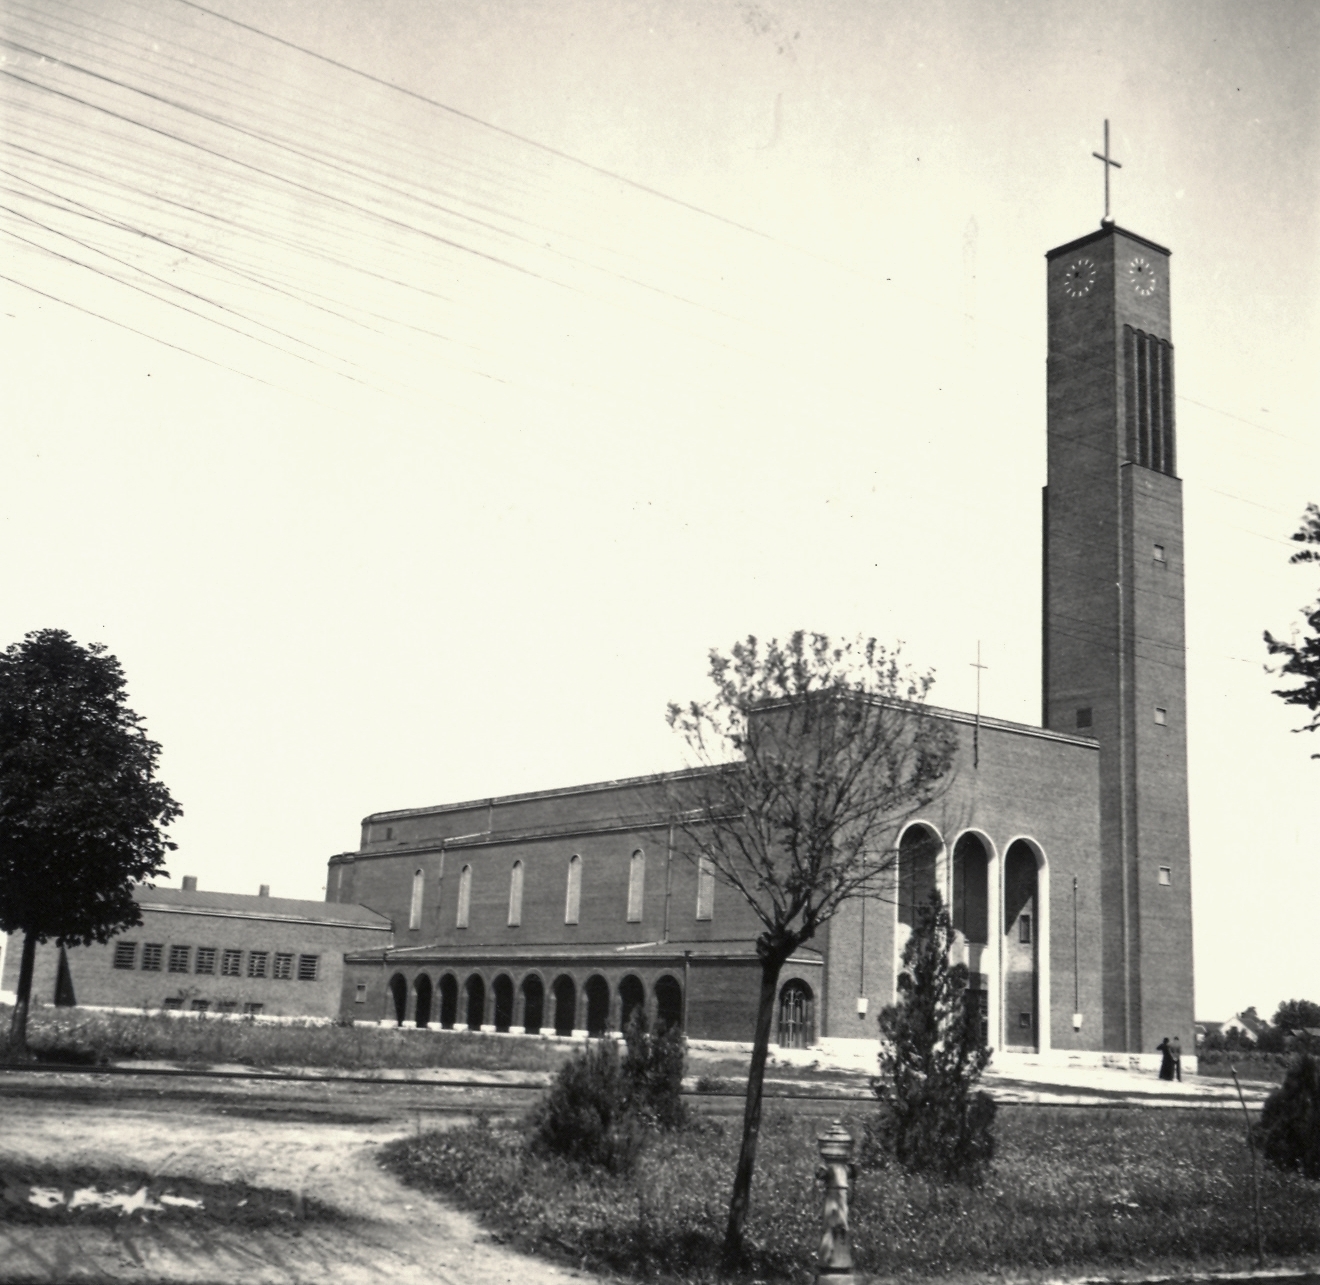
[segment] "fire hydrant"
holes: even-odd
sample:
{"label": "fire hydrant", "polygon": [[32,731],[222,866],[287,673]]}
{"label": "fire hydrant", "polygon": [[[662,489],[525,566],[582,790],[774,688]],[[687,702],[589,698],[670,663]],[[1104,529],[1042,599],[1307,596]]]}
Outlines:
{"label": "fire hydrant", "polygon": [[818,1254],[817,1282],[828,1282],[832,1285],[840,1285],[853,1280],[853,1263],[849,1235],[849,1199],[858,1168],[852,1161],[854,1139],[837,1119],[825,1134],[818,1137],[818,1147],[823,1163],[816,1168],[816,1179],[824,1183],[823,1231]]}

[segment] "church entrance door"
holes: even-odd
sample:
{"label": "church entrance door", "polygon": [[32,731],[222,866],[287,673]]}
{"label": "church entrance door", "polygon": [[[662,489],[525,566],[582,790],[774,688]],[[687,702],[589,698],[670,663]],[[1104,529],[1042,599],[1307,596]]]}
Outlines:
{"label": "church entrance door", "polygon": [[779,1007],[779,1036],[778,1043],[781,1048],[806,1048],[814,1035],[813,997],[810,989],[803,981],[793,980],[785,984],[781,991]]}

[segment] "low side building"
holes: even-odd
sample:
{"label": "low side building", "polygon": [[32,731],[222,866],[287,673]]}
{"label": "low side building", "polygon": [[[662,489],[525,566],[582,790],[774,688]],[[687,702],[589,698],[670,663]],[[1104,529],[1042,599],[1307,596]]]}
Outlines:
{"label": "low side building", "polygon": [[[393,939],[391,920],[360,905],[272,897],[204,891],[189,876],[181,889],[139,887],[134,894],[142,910],[142,923],[105,943],[61,950],[50,942],[37,948],[32,990],[33,1003],[333,1018],[340,1009],[345,952],[389,947]],[[16,991],[22,939],[15,935],[5,952],[2,990]]]}

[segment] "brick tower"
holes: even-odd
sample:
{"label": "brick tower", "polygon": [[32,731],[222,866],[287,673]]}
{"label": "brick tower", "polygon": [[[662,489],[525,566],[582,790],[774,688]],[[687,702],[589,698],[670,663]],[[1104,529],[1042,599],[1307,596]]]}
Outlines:
{"label": "brick tower", "polygon": [[1105,219],[1098,231],[1048,252],[1048,467],[1044,501],[1043,721],[1046,728],[1094,736],[1100,745],[1100,850],[1093,887],[1079,887],[1080,898],[1099,898],[1103,965],[1103,1048],[1151,1053],[1163,1036],[1179,1036],[1187,1052],[1195,1052],[1187,792],[1182,499],[1176,463],[1168,250]]}

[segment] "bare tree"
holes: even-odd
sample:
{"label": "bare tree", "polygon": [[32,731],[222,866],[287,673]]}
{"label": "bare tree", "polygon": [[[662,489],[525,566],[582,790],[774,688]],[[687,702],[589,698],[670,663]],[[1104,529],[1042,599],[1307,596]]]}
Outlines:
{"label": "bare tree", "polygon": [[934,676],[914,672],[872,638],[835,643],[823,635],[797,632],[783,643],[749,637],[725,654],[712,650],[709,670],[716,692],[708,701],[669,706],[668,721],[684,738],[700,772],[676,785],[673,806],[685,856],[744,898],[762,924],[756,943],[761,976],[740,1154],[730,1204],[722,1258],[727,1269],[740,1265],[762,1110],[763,1081],[779,977],[784,963],[853,897],[880,895],[891,883],[898,836],[905,823],[948,788],[956,742],[953,732],[923,706]]}

